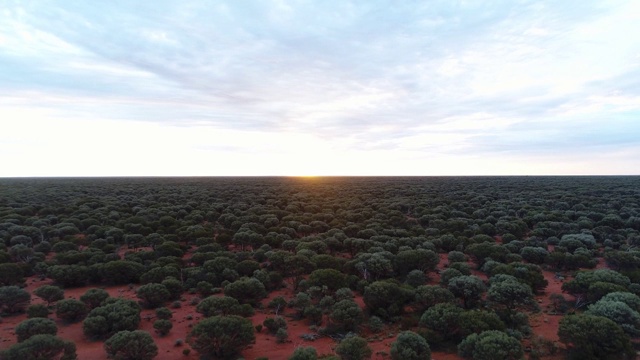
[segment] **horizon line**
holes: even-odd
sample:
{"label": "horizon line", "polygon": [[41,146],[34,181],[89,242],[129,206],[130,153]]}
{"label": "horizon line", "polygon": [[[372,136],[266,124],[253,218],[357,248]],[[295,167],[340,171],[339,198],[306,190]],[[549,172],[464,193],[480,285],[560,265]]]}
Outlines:
{"label": "horizon line", "polygon": [[529,174],[525,175],[519,174],[510,174],[456,175],[447,174],[449,175],[97,175],[41,176],[0,176],[0,179],[104,179],[151,178],[253,178],[395,178],[418,178],[441,177],[638,177],[640,174]]}

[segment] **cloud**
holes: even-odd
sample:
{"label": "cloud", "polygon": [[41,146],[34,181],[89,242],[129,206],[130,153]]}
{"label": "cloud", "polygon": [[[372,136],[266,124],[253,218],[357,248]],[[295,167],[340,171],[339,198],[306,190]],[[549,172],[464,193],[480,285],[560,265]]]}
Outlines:
{"label": "cloud", "polygon": [[[284,149],[296,146],[296,139],[303,138],[329,153],[355,154],[350,164],[362,162],[362,172],[373,172],[375,162],[366,161],[366,153],[410,168],[415,161],[428,161],[436,154],[457,159],[461,173],[470,164],[460,157],[484,156],[494,162],[506,154],[515,158],[503,168],[555,152],[609,152],[637,154],[639,129],[634,120],[640,113],[640,41],[629,35],[640,32],[636,1],[528,1],[464,2],[322,1],[259,1],[237,2],[161,1],[142,3],[115,1],[98,3],[70,0],[63,3],[52,1],[8,1],[0,4],[0,108],[12,115],[12,123],[3,127],[15,127],[29,111],[36,111],[42,121],[110,124],[115,127],[146,123],[185,138],[178,141],[195,153],[218,154],[272,154],[274,159],[284,152],[269,145],[268,138],[287,144]],[[192,147],[186,139],[211,130],[235,137],[237,144],[219,144],[200,141]],[[441,160],[433,165],[446,168]]]}

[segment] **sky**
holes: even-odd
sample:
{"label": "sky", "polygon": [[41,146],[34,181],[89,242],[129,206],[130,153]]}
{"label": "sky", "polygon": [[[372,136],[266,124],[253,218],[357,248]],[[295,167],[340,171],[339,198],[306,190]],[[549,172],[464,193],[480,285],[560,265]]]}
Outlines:
{"label": "sky", "polygon": [[191,176],[436,175],[640,175],[640,1],[597,0],[404,1],[352,0],[169,1],[1,0],[0,5],[0,177],[45,176]]}

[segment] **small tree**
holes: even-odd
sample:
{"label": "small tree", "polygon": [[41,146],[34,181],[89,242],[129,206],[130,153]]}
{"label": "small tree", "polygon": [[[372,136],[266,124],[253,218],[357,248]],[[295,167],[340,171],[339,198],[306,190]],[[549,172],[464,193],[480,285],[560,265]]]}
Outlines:
{"label": "small tree", "polygon": [[161,305],[166,302],[171,298],[171,294],[164,285],[155,283],[151,283],[149,284],[143,285],[137,290],[136,294],[139,299],[141,299],[148,308],[155,308]]}
{"label": "small tree", "polygon": [[566,345],[570,353],[577,359],[593,360],[600,359],[615,359],[633,358],[634,352],[629,338],[620,326],[611,320],[603,317],[591,315],[581,314],[566,316],[560,320],[558,334],[560,341]]}
{"label": "small tree", "polygon": [[230,358],[237,354],[248,345],[255,340],[254,329],[251,321],[238,316],[215,316],[204,319],[194,326],[187,339],[188,343],[204,357]]}
{"label": "small tree", "polygon": [[426,340],[422,336],[410,331],[406,331],[401,333],[391,347],[391,358],[394,360],[431,360],[431,350]]}
{"label": "small tree", "polygon": [[103,289],[93,288],[88,290],[80,297],[80,301],[84,302],[89,308],[89,309],[93,309],[101,305],[109,296],[108,292]]}
{"label": "small tree", "polygon": [[247,303],[253,305],[255,305],[267,295],[264,285],[256,278],[245,278],[232,282],[224,287],[224,291],[225,295],[235,298],[241,303]]}
{"label": "small tree", "polygon": [[47,318],[49,314],[49,310],[48,307],[42,304],[33,304],[35,305],[30,305],[27,309],[27,317],[30,318]]}
{"label": "small tree", "polygon": [[383,330],[385,325],[383,321],[379,317],[375,316],[371,316],[369,317],[368,326],[370,331],[374,333],[378,333],[382,331]]}
{"label": "small tree", "polygon": [[289,336],[287,330],[284,328],[279,328],[276,332],[275,336],[278,343],[285,343]]}
{"label": "small tree", "polygon": [[22,268],[18,264],[9,262],[0,264],[0,286],[4,286],[19,285],[24,283],[23,272]]}
{"label": "small tree", "polygon": [[202,314],[207,317],[218,315],[241,315],[242,309],[239,301],[232,297],[228,296],[210,296],[201,301],[197,306],[196,309],[197,312]]}
{"label": "small tree", "polygon": [[34,318],[25,320],[20,323],[15,327],[15,331],[17,338],[18,342],[22,342],[26,340],[35,335],[42,334],[56,335],[58,330],[56,324],[53,320],[42,318]]}
{"label": "small tree", "polygon": [[44,285],[34,290],[34,294],[42,299],[47,302],[47,306],[49,306],[54,302],[64,299],[64,291],[60,288],[56,286],[50,285]]}
{"label": "small tree", "polygon": [[441,272],[440,277],[440,284],[446,287],[452,279],[465,275],[457,269],[453,268],[448,268]]}
{"label": "small tree", "polygon": [[640,312],[640,297],[635,294],[627,292],[613,292],[609,293],[602,298],[601,301],[620,301],[626,304],[635,311]]}
{"label": "small tree", "polygon": [[329,317],[331,321],[331,325],[339,331],[356,331],[357,327],[361,324],[364,319],[364,315],[360,306],[352,300],[342,300],[333,305],[332,311]]}
{"label": "small tree", "polygon": [[440,286],[432,285],[423,285],[417,287],[415,291],[415,300],[417,304],[419,309],[425,310],[437,304],[442,303],[448,303],[453,301],[455,297],[452,292],[447,289]]}
{"label": "small tree", "polygon": [[73,299],[68,299],[60,301],[56,304],[56,316],[61,319],[68,322],[76,322],[81,320],[88,314],[88,309],[85,303],[81,301]]}
{"label": "small tree", "polygon": [[633,337],[640,335],[640,314],[625,303],[621,301],[607,300],[601,300],[590,306],[586,313],[592,315],[601,316],[609,319],[621,326],[626,333]]}
{"label": "small tree", "polygon": [[372,349],[368,345],[367,340],[361,337],[356,336],[346,338],[339,343],[335,350],[342,360],[360,360],[369,359],[372,354]]}
{"label": "small tree", "polygon": [[127,330],[132,331],[137,329],[140,321],[140,308],[138,304],[132,300],[120,299],[108,299],[103,306],[93,309],[88,315],[83,324],[83,331],[85,335],[90,338],[103,338],[119,331]]}
{"label": "small tree", "polygon": [[423,271],[419,270],[411,270],[407,275],[405,281],[406,284],[412,287],[416,288],[426,283],[427,279]]}
{"label": "small tree", "polygon": [[490,330],[497,330],[501,331],[505,330],[506,326],[497,314],[493,312],[482,310],[469,310],[461,313],[458,318],[458,328],[461,336],[465,337],[473,333],[479,333]]}
{"label": "small tree", "polygon": [[42,359],[77,360],[76,348],[74,343],[62,340],[54,335],[46,334],[40,334],[33,336],[26,340],[15,345],[4,351],[0,351],[0,358],[4,360],[38,360]]}
{"label": "small tree", "polygon": [[286,329],[287,328],[287,324],[285,319],[281,316],[277,316],[273,318],[266,318],[263,322],[263,324],[271,334],[276,334],[278,330],[282,328]]}
{"label": "small tree", "polygon": [[169,320],[163,319],[159,319],[154,322],[153,327],[157,332],[158,334],[162,336],[167,335],[172,328],[173,326],[171,321]]}
{"label": "small tree", "polygon": [[140,277],[144,271],[144,266],[141,264],[136,262],[123,260],[118,260],[102,264],[98,268],[99,273],[104,280],[109,284],[118,285],[123,284],[136,283],[139,281]]}
{"label": "small tree", "polygon": [[[627,277],[615,271],[608,269],[596,269],[598,270],[586,271],[579,271],[572,280],[563,283],[562,290],[577,296],[580,295],[587,296],[589,299],[593,298],[590,288],[594,283],[609,283],[615,285],[617,285],[623,289],[627,289],[630,284],[630,279]],[[618,290],[614,290],[609,292],[614,292]]]}
{"label": "small tree", "polygon": [[66,288],[71,287],[77,287],[85,285],[89,278],[89,269],[87,266],[75,265],[56,265],[48,268],[48,275],[57,283]]}
{"label": "small tree", "polygon": [[401,276],[404,276],[412,270],[416,269],[422,271],[422,272],[435,270],[440,260],[438,254],[431,250],[421,249],[417,249],[415,250],[406,250],[398,252],[394,260],[394,267],[397,274]]}
{"label": "small tree", "polygon": [[448,285],[448,289],[457,297],[462,299],[464,308],[469,308],[477,303],[482,298],[482,294],[487,290],[482,280],[475,276],[464,276],[464,275],[452,279]]}
{"label": "small tree", "polygon": [[492,283],[487,293],[487,301],[495,307],[504,309],[510,311],[523,308],[530,309],[536,309],[537,305],[534,300],[534,295],[529,286],[521,283],[513,277],[503,279],[503,281],[493,282]]}
{"label": "small tree", "polygon": [[449,303],[442,303],[433,306],[424,312],[420,319],[420,325],[425,326],[429,329],[437,333],[442,334],[442,338],[448,339],[456,337],[459,329],[458,324],[460,315],[464,311],[456,305]]}
{"label": "small tree", "polygon": [[184,290],[183,286],[181,282],[175,278],[168,278],[164,280],[163,280],[161,284],[168,290],[170,294],[170,298],[173,300],[178,299],[183,292]]}
{"label": "small tree", "polygon": [[23,311],[28,305],[31,298],[31,296],[28,292],[21,288],[17,286],[4,286],[0,288],[0,311],[5,312],[11,314]]}
{"label": "small tree", "polygon": [[503,332],[494,330],[490,330],[477,334],[471,334],[458,345],[458,354],[466,359],[481,360],[511,360],[522,359],[524,355],[523,348],[519,341]]}
{"label": "small tree", "polygon": [[315,348],[313,347],[299,347],[294,350],[294,351],[292,355],[287,359],[290,360],[317,360],[318,358],[317,352]]}
{"label": "small tree", "polygon": [[309,276],[309,280],[310,284],[321,287],[326,286],[328,290],[333,292],[338,289],[346,286],[346,276],[341,272],[334,269],[319,269],[312,272]]}
{"label": "small tree", "polygon": [[165,307],[161,307],[156,309],[156,316],[159,320],[160,319],[168,320],[172,318],[172,314],[171,310]]}
{"label": "small tree", "polygon": [[395,283],[388,281],[376,281],[369,285],[365,290],[363,297],[364,302],[369,309],[377,315],[384,318],[388,318],[402,313],[404,306],[414,299],[414,294],[412,289],[403,287]]}
{"label": "small tree", "polygon": [[83,322],[83,332],[86,337],[93,339],[98,339],[106,337],[111,331],[110,324],[105,316],[99,315],[101,316],[91,316],[86,318]]}
{"label": "small tree", "polygon": [[150,360],[156,357],[158,353],[158,349],[150,334],[144,331],[138,330],[133,331],[122,331],[118,332],[105,341],[104,345],[108,358],[122,360]]}

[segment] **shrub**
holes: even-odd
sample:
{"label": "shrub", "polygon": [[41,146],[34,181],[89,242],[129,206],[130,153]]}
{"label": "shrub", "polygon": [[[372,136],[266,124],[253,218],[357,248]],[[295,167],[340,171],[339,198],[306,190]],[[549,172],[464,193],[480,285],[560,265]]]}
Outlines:
{"label": "shrub", "polygon": [[49,314],[49,310],[48,307],[42,304],[33,304],[35,305],[30,305],[27,309],[27,317],[30,318],[47,318]]}
{"label": "shrub", "polygon": [[75,265],[56,265],[48,268],[48,275],[57,283],[61,285],[66,288],[69,287],[75,287],[84,286],[89,279],[89,269],[87,266]]}
{"label": "shrub", "polygon": [[471,334],[458,345],[458,354],[466,359],[481,360],[502,360],[521,359],[524,355],[522,346],[518,340],[500,331],[491,330],[483,332],[479,334]]}
{"label": "shrub", "polygon": [[24,283],[23,270],[18,264],[9,262],[10,263],[0,263],[0,286],[6,286],[19,285]]}
{"label": "shrub", "polygon": [[150,283],[139,287],[136,293],[138,298],[142,300],[147,307],[151,308],[155,308],[161,305],[166,302],[171,298],[171,294],[164,285],[155,283]]}
{"label": "shrub", "polygon": [[109,298],[109,294],[105,290],[96,288],[93,288],[88,290],[80,297],[80,301],[84,302],[89,308],[89,309],[93,309],[99,306],[108,298]]}
{"label": "shrub", "polygon": [[203,357],[228,358],[238,354],[243,349],[255,340],[254,331],[251,321],[238,316],[216,316],[204,319],[194,326],[189,335],[188,341],[192,348],[198,351]]}
{"label": "shrub", "polygon": [[133,331],[119,331],[112,336],[103,344],[108,357],[123,360],[150,360],[156,357],[158,353],[158,349],[150,334],[144,331],[138,330]]}
{"label": "shrub", "polygon": [[285,343],[288,338],[288,333],[285,328],[279,328],[276,332],[275,336],[278,343]]}
{"label": "shrub", "polygon": [[230,283],[224,287],[224,291],[225,295],[235,298],[241,303],[248,303],[252,305],[257,305],[258,301],[264,298],[267,294],[264,286],[257,278],[250,278],[248,279],[244,278]]}
{"label": "shrub", "polygon": [[211,295],[213,292],[214,286],[210,283],[206,281],[201,281],[197,283],[196,288],[196,289],[201,295],[206,296]]}
{"label": "shrub", "polygon": [[426,340],[416,333],[409,331],[401,332],[391,347],[391,358],[394,360],[431,360],[431,350]]}
{"label": "shrub", "polygon": [[571,355],[576,359],[610,359],[616,358],[623,359],[627,355],[630,359],[634,353],[630,340],[621,327],[613,321],[603,317],[590,315],[581,315],[567,315],[560,320],[558,334],[560,341],[566,345]]}
{"label": "shrub", "polygon": [[119,299],[108,299],[103,306],[93,309],[88,315],[83,324],[83,331],[85,335],[90,338],[102,338],[120,331],[128,330],[132,331],[137,329],[140,321],[140,308],[138,304],[131,300]]}
{"label": "shrub", "polygon": [[405,305],[409,303],[414,297],[413,291],[390,281],[377,281],[368,286],[365,290],[363,297],[364,302],[371,311],[376,311],[378,316],[385,317],[391,317],[401,314]]}
{"label": "shrub", "polygon": [[4,351],[0,351],[0,358],[4,360],[18,360],[47,359],[72,360],[77,360],[75,343],[65,341],[53,335],[47,334],[40,334],[33,336],[26,340],[15,345]]}
{"label": "shrub", "polygon": [[170,299],[178,299],[184,291],[184,289],[182,283],[178,280],[174,278],[171,277],[166,279],[160,283],[167,289],[170,295]]}
{"label": "shrub", "polygon": [[361,360],[370,358],[372,354],[372,351],[367,342],[363,337],[355,336],[346,338],[339,343],[335,350],[342,360]]}
{"label": "shrub", "polygon": [[317,352],[315,348],[313,347],[297,347],[294,351],[292,355],[287,359],[290,360],[317,360],[318,358]]}
{"label": "shrub", "polygon": [[313,271],[309,276],[309,280],[310,284],[321,287],[326,286],[329,291],[335,291],[346,286],[346,279],[345,275],[341,272],[334,269],[319,269]]}
{"label": "shrub", "polygon": [[97,268],[100,275],[107,283],[115,285],[122,285],[132,283],[138,283],[141,276],[144,270],[144,266],[141,264],[133,261],[121,260],[117,260],[102,264]]}
{"label": "shrub", "polygon": [[263,322],[264,327],[266,327],[270,333],[275,334],[276,334],[278,330],[282,328],[286,329],[287,328],[287,324],[283,317],[278,316],[274,318],[266,318]]}
{"label": "shrub", "polygon": [[371,316],[369,319],[368,324],[369,329],[374,333],[378,333],[382,331],[384,328],[384,323],[379,317],[375,316]]}
{"label": "shrub", "polygon": [[238,300],[232,297],[226,296],[210,296],[201,301],[196,307],[196,311],[202,314],[207,317],[218,315],[242,315],[243,310]]}
{"label": "shrub", "polygon": [[633,337],[640,335],[640,314],[625,303],[621,301],[607,300],[601,300],[589,307],[586,313],[592,315],[601,316],[609,319],[621,326],[626,333]]}
{"label": "shrub", "polygon": [[47,302],[47,306],[49,306],[54,302],[64,299],[64,291],[60,288],[56,286],[48,285],[44,285],[34,290],[34,294],[42,299]]}
{"label": "shrub", "polygon": [[43,334],[56,335],[58,330],[56,325],[54,321],[49,319],[41,318],[34,318],[25,320],[20,323],[15,327],[15,331],[17,338],[17,342],[22,342],[26,340],[35,335]]}
{"label": "shrub", "polygon": [[361,324],[364,318],[363,312],[359,305],[352,300],[344,300],[337,302],[333,307],[329,317],[333,328],[334,326],[336,331],[355,331],[357,327]]}
{"label": "shrub", "polygon": [[159,319],[154,322],[153,327],[161,336],[163,336],[169,333],[173,326],[171,321],[169,320],[163,319]]}
{"label": "shrub", "polygon": [[416,288],[415,293],[415,300],[417,304],[419,309],[425,310],[437,304],[442,303],[448,303],[454,301],[454,296],[452,292],[447,289],[440,286],[432,285],[424,285]]}
{"label": "shrub", "polygon": [[424,312],[420,320],[420,325],[424,326],[437,333],[441,334],[442,337],[446,339],[455,337],[459,328],[459,318],[463,311],[463,310],[451,303],[442,303],[433,306]]}
{"label": "shrub", "polygon": [[161,307],[156,309],[156,315],[158,319],[162,319],[167,320],[172,318],[172,311],[165,307]]}
{"label": "shrub", "polygon": [[76,322],[84,318],[88,314],[88,309],[85,303],[81,301],[73,299],[67,299],[58,302],[56,306],[56,316],[61,319],[68,322]]}
{"label": "shrub", "polygon": [[287,304],[287,301],[282,296],[278,296],[274,298],[268,303],[268,307],[274,309],[277,311],[281,309],[284,309]]}
{"label": "shrub", "polygon": [[17,286],[4,286],[0,288],[0,312],[5,312],[11,314],[23,311],[28,306],[31,296],[28,292],[21,288]]}
{"label": "shrub", "polygon": [[419,286],[424,285],[427,280],[427,278],[422,270],[411,270],[407,275],[405,280],[406,284],[414,288]]}

